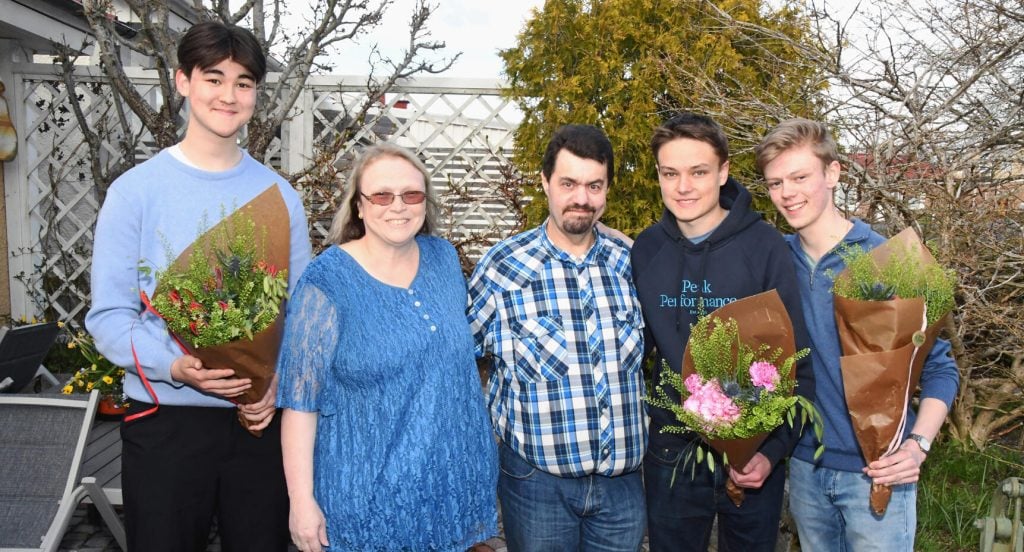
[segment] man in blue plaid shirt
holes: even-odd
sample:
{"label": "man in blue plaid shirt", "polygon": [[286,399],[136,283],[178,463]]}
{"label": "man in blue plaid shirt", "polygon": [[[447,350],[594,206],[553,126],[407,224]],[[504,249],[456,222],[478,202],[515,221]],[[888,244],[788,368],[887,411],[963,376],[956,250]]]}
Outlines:
{"label": "man in blue plaid shirt", "polygon": [[478,264],[469,283],[469,318],[478,354],[494,357],[488,399],[492,422],[501,440],[499,494],[508,549],[514,551],[604,550],[618,552],[639,549],[646,523],[641,470],[647,439],[642,370],[643,322],[632,278],[628,245],[596,228],[615,172],[611,145],[605,134],[594,126],[568,125],[558,129],[549,144],[542,163],[542,182],[550,210],[545,224],[496,244]]}

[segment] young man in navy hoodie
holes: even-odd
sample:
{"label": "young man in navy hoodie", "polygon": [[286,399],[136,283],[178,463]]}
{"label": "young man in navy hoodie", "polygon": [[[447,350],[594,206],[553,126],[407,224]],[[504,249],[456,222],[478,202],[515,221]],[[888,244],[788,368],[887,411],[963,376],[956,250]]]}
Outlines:
{"label": "young man in navy hoodie", "polygon": [[[802,547],[809,550],[867,550],[912,551],[916,521],[916,486],[921,466],[957,392],[959,373],[947,341],[938,339],[925,361],[920,381],[921,397],[918,414],[910,410],[904,442],[895,453],[865,466],[846,406],[840,367],[841,350],[833,311],[832,278],[846,267],[838,252],[844,247],[858,247],[869,250],[886,241],[861,220],[847,220],[834,205],[833,191],[839,180],[840,168],[835,141],[824,124],[803,119],[790,119],[772,129],[755,150],[757,165],[764,175],[771,199],[797,233],[786,237],[795,268],[811,342],[813,371],[817,382],[814,403],[824,419],[824,452],[816,464],[813,457],[816,446],[806,434],[796,447],[790,465],[790,506],[797,524]],[[893,495],[883,516],[874,515],[869,508],[870,482],[893,487]]]}
{"label": "young man in navy hoodie", "polygon": [[[655,130],[651,143],[665,210],[661,220],[640,234],[632,249],[633,274],[646,323],[647,343],[657,348],[658,370],[663,359],[671,370],[681,370],[684,349],[701,307],[708,313],[729,302],[776,288],[793,321],[798,348],[806,347],[806,334],[792,262],[782,236],[751,209],[751,195],[739,182],[729,177],[728,142],[720,126],[708,117],[681,113]],[[785,476],[784,461],[799,438],[799,430],[785,424],[772,432],[742,472],[733,468],[710,471],[703,461],[694,468],[683,458],[702,441],[696,433],[678,434],[661,432],[666,425],[679,425],[670,411],[651,407],[650,444],[644,462],[650,551],[706,550],[715,516],[719,518],[719,543],[723,550],[774,551],[778,532]],[[813,397],[813,375],[805,360],[797,366],[798,394]],[[725,494],[725,481],[730,477],[747,492],[742,507],[736,507]],[[669,396],[678,400],[678,394],[668,388]],[[716,463],[721,466],[721,457],[716,453]]]}

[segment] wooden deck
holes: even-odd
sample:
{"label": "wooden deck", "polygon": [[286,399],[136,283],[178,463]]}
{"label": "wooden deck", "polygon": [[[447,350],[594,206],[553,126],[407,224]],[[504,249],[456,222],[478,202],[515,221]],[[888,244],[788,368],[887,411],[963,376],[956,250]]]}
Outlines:
{"label": "wooden deck", "polygon": [[113,506],[123,506],[121,478],[121,459],[122,445],[120,437],[120,421],[106,421],[97,419],[92,428],[82,462],[81,477],[95,477],[98,484],[102,489]]}

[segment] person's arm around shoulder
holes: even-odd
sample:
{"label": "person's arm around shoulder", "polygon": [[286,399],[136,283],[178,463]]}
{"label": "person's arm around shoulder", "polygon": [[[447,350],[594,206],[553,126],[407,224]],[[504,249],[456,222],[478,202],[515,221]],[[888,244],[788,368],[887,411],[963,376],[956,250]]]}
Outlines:
{"label": "person's arm around shoulder", "polygon": [[632,247],[634,240],[619,230],[609,227],[602,222],[598,221],[596,224],[598,231],[621,241],[628,247]]}

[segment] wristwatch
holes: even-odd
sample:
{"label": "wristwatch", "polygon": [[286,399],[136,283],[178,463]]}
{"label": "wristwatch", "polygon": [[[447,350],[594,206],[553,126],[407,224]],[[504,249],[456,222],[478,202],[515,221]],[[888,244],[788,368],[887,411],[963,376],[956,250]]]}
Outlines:
{"label": "wristwatch", "polygon": [[931,445],[931,441],[923,436],[915,433],[911,433],[907,438],[916,441],[922,451],[927,454],[930,450]]}

